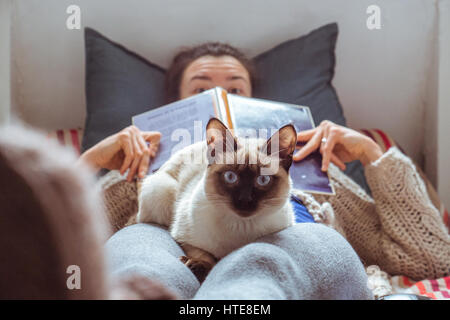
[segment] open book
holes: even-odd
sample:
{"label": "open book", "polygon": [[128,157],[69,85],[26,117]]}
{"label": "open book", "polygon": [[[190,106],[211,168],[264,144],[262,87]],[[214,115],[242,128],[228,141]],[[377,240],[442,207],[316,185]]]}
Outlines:
{"label": "open book", "polygon": [[[249,98],[227,93],[224,89],[217,87],[196,95],[152,110],[132,117],[132,123],[142,131],[160,131],[162,135],[159,151],[150,166],[150,172],[154,172],[166,162],[173,153],[188,145],[205,139],[205,128],[210,118],[214,117],[218,118],[239,137],[254,137],[255,131],[257,136],[267,139],[278,129],[287,124],[292,123],[298,132],[314,128],[314,123],[308,107],[289,104],[260,99]],[[334,190],[329,180],[327,173],[321,171],[322,155],[316,151],[300,162],[293,162],[290,168],[290,175],[292,179],[294,188],[307,192],[327,194],[334,194]]]}

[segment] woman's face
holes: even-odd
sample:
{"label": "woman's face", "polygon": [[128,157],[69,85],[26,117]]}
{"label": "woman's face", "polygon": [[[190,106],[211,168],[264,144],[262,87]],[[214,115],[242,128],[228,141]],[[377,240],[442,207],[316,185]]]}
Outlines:
{"label": "woman's face", "polygon": [[180,100],[209,89],[219,86],[225,89],[230,93],[250,97],[252,93],[249,73],[239,61],[233,57],[229,56],[222,56],[218,57],[210,56],[203,56],[190,63],[183,73],[180,86]]}

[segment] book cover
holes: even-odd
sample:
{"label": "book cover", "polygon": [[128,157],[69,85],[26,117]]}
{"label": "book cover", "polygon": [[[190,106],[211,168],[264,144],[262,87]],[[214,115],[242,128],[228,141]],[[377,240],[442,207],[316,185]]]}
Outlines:
{"label": "book cover", "polygon": [[158,131],[162,133],[159,149],[149,168],[149,172],[152,173],[161,167],[170,157],[175,152],[191,144],[204,139],[204,129],[210,118],[215,117],[219,117],[216,95],[214,91],[208,91],[152,110],[132,117],[132,123],[142,131]]}
{"label": "book cover", "polygon": [[[205,127],[210,118],[215,117],[222,121],[240,137],[254,137],[255,133],[259,137],[268,139],[273,133],[286,124],[292,123],[298,132],[310,129],[315,127],[309,108],[305,106],[300,106],[272,101],[245,97],[226,93],[223,88],[215,88],[197,95],[163,106],[133,117],[131,122],[142,131],[160,131],[162,135],[159,151],[150,166],[149,172],[155,172],[175,152],[193,143],[204,140],[205,132]],[[300,162],[293,162],[290,172],[294,188],[311,193],[334,194],[334,190],[331,184],[327,173],[321,171],[322,156],[317,150]]]}

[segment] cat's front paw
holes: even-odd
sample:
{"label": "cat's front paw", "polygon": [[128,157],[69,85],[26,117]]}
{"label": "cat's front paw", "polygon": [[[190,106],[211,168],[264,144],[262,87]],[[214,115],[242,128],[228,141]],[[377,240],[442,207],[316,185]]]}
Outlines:
{"label": "cat's front paw", "polygon": [[213,266],[212,264],[206,261],[198,259],[186,257],[187,256],[180,256],[180,261],[187,266],[196,277],[200,283],[202,283],[206,277]]}

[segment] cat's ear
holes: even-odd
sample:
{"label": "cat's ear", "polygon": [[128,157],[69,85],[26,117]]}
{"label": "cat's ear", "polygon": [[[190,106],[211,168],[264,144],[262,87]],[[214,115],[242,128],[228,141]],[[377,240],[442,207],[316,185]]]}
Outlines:
{"label": "cat's ear", "polygon": [[233,153],[237,150],[238,146],[237,142],[235,138],[231,132],[219,119],[215,118],[211,118],[208,123],[206,127],[206,140],[208,147],[208,158],[209,164],[216,163],[220,163],[224,164],[229,162],[225,162],[225,157],[222,155]]}
{"label": "cat's ear", "polygon": [[295,150],[296,145],[297,141],[297,135],[295,127],[291,124],[287,124],[281,128],[267,140],[266,144],[261,149],[264,153],[268,155],[277,156],[281,161],[281,165],[288,171],[292,163],[292,157]]}

